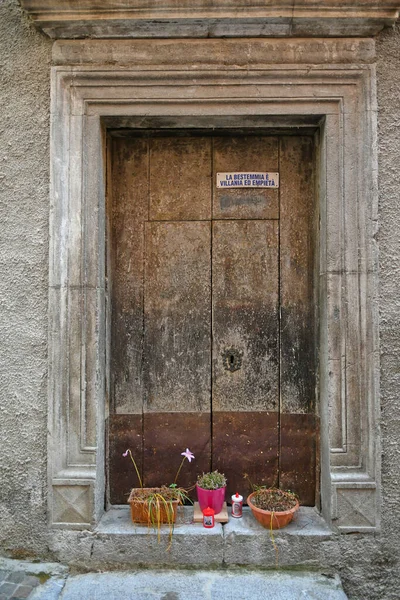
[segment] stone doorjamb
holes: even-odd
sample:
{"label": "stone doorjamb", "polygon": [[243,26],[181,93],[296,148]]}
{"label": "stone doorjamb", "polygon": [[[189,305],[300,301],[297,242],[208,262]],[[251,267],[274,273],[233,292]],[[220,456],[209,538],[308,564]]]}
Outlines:
{"label": "stone doorjamb", "polygon": [[342,531],[375,531],[379,526],[379,483],[380,475],[377,286],[377,250],[375,240],[377,225],[377,163],[374,52],[373,40],[296,40],[237,40],[227,47],[227,40],[153,41],[142,40],[60,41],[54,44],[51,97],[51,186],[49,308],[49,506],[51,526],[66,529],[87,529],[95,526],[104,511],[105,461],[104,425],[107,414],[107,386],[105,152],[107,124],[134,126],[233,127],[266,127],[283,122],[300,129],[308,124],[318,125],[320,142],[318,194],[320,216],[319,315],[319,408],[321,423],[321,502],[323,517]]}

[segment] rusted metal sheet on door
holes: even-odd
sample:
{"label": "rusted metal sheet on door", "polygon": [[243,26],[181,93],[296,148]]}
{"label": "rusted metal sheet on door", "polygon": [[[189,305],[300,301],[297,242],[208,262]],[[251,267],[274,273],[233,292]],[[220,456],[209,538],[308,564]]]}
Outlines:
{"label": "rusted metal sheet on door", "polygon": [[313,414],[294,414],[282,413],[280,419],[280,486],[284,489],[288,489],[296,493],[299,497],[300,503],[304,505],[314,506],[316,502],[315,496],[317,471],[317,449],[319,429],[317,417]]}
{"label": "rusted metal sheet on door", "polygon": [[254,411],[244,412],[218,411],[213,413],[213,467],[218,469],[226,475],[228,482],[227,498],[238,491],[246,499],[248,494],[252,491],[249,480],[255,485],[263,485],[272,486],[278,484],[278,457],[279,451],[278,422],[279,412]]}
{"label": "rusted metal sheet on door", "polygon": [[[213,275],[212,293],[213,301],[213,410],[235,411],[278,410],[279,384],[278,281],[278,223],[274,221],[243,221],[219,221],[213,223],[212,267]],[[241,366],[231,371],[225,361],[229,352],[237,353]]]}
{"label": "rusted metal sheet on door", "polygon": [[186,459],[176,484],[187,488],[194,486],[196,479],[196,474],[210,470],[211,466],[210,423],[210,414],[198,412],[167,412],[163,413],[144,413],[144,480],[147,486],[156,486],[173,483],[182,458],[181,453],[189,448],[196,457],[190,464]]}
{"label": "rusted metal sheet on door", "polygon": [[118,415],[114,414],[109,417],[106,430],[108,442],[108,476],[109,498],[111,504],[126,504],[131,488],[140,486],[134,467],[129,456],[124,457],[123,455],[129,447],[131,451],[141,475],[143,474],[143,422],[141,414]]}

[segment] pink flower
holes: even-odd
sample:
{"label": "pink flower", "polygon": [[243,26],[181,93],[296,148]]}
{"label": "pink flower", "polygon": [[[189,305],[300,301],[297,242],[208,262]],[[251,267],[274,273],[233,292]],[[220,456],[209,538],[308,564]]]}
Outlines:
{"label": "pink flower", "polygon": [[187,447],[186,451],[181,453],[181,455],[187,458],[190,463],[191,461],[191,460],[195,458],[195,457],[189,449]]}

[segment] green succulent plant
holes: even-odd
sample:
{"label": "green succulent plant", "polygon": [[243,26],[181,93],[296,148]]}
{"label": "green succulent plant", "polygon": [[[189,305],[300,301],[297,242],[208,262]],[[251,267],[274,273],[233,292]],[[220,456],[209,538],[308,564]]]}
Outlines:
{"label": "green succulent plant", "polygon": [[198,477],[197,481],[197,485],[202,488],[208,490],[213,490],[222,488],[226,486],[227,482],[225,475],[216,470],[208,473],[204,473]]}

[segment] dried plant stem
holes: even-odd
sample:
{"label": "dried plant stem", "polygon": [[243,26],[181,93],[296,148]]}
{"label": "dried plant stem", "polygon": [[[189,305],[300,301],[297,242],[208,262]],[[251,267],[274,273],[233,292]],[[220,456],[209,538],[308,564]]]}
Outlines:
{"label": "dried plant stem", "polygon": [[179,467],[174,480],[174,484],[176,484],[177,480],[181,470],[186,457],[184,456]]}
{"label": "dried plant stem", "polygon": [[270,525],[270,536],[272,544],[275,550],[276,555],[276,559],[275,563],[277,568],[279,565],[279,550],[277,544],[276,544],[273,532],[273,524],[274,512],[273,510],[271,514]]}
{"label": "dried plant stem", "polygon": [[143,485],[141,477],[136,463],[134,459],[130,449],[128,449],[128,452],[129,454],[135,469],[138,479],[139,483],[141,488],[143,488]]}

